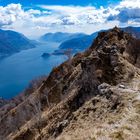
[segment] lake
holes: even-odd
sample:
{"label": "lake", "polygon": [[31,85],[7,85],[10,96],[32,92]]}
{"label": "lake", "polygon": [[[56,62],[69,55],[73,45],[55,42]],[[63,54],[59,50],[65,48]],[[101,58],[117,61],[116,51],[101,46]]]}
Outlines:
{"label": "lake", "polygon": [[0,61],[0,97],[2,97],[6,99],[9,99],[15,96],[23,91],[28,85],[31,80],[36,78],[42,75],[48,75],[51,71],[53,67],[57,66],[66,60],[66,56],[62,55],[52,55],[49,57],[44,59],[40,56],[45,52],[46,53],[51,53],[58,48],[59,44],[58,43],[50,42],[46,42],[48,43],[43,43],[39,45],[35,48],[22,51],[4,59]]}

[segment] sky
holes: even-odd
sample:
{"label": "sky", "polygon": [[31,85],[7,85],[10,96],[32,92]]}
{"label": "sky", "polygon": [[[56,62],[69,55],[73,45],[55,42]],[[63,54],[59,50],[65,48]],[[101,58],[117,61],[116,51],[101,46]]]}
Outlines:
{"label": "sky", "polygon": [[100,7],[100,5],[107,6],[108,4],[112,4],[117,3],[121,0],[28,0],[30,1],[24,0],[1,0],[1,4],[4,6],[8,5],[6,4],[15,3],[20,3],[24,6],[39,5],[79,5],[83,6],[92,5],[98,7]]}
{"label": "sky", "polygon": [[0,27],[1,29],[18,31],[24,34],[30,38],[37,38],[42,35],[48,32],[82,32],[90,34],[99,30],[111,28],[115,26],[125,27],[126,26],[140,26],[140,0],[27,0],[0,0]]}

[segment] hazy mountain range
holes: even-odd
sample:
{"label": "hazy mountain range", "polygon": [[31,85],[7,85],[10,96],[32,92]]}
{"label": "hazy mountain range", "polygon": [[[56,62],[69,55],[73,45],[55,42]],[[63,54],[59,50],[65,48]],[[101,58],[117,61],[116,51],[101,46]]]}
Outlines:
{"label": "hazy mountain range", "polygon": [[[82,33],[65,33],[61,32],[51,33],[47,33],[39,38],[39,41],[44,42],[56,42],[60,43],[60,45],[57,50],[52,54],[56,55],[63,54],[65,50],[70,49],[72,49],[72,52],[75,53],[83,51],[91,45],[93,41],[97,36],[100,31],[98,32],[96,32],[90,35],[89,35]],[[33,48],[35,47],[37,42],[29,39],[22,34],[14,31],[6,30],[0,30],[0,58],[19,52],[22,50]],[[129,33],[134,34],[132,35],[138,38],[140,37],[140,36],[140,27],[127,27],[121,29]],[[48,52],[43,52],[46,53]]]}
{"label": "hazy mountain range", "polygon": [[47,33],[44,35],[40,37],[41,42],[42,41],[49,42],[64,42],[64,41],[79,37],[82,37],[86,35],[83,33],[69,33],[57,32],[55,33]]}
{"label": "hazy mountain range", "polygon": [[89,47],[95,38],[97,37],[98,33],[99,32],[96,32],[90,35],[86,35],[85,33],[85,35],[81,37],[82,36],[76,36],[75,38],[67,40],[61,43],[58,50],[57,50],[52,54],[63,54],[65,50],[70,49],[72,49],[72,52],[75,53],[80,52],[84,50]]}
{"label": "hazy mountain range", "polygon": [[[54,52],[53,54],[57,55],[58,54],[63,54],[65,50],[70,48],[71,50],[72,48],[73,53],[77,53],[78,52],[83,51],[87,48],[90,47],[90,46],[95,38],[97,37],[98,33],[104,31],[102,30],[97,32],[96,32],[90,35],[86,35],[86,34],[83,36],[82,37],[77,35],[76,37],[65,41],[60,44],[59,49]],[[125,27],[127,28],[122,28],[123,31],[130,33],[134,36],[138,38],[140,38],[140,27]],[[55,34],[54,35],[55,37]]]}

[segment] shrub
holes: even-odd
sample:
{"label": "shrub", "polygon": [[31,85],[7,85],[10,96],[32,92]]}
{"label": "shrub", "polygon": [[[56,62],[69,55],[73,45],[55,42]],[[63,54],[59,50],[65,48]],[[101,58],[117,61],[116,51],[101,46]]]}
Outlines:
{"label": "shrub", "polygon": [[27,88],[25,89],[24,94],[27,95],[31,94],[32,93],[40,87],[44,80],[45,81],[47,78],[48,77],[44,75],[42,76],[41,76],[37,78],[32,80],[29,84]]}

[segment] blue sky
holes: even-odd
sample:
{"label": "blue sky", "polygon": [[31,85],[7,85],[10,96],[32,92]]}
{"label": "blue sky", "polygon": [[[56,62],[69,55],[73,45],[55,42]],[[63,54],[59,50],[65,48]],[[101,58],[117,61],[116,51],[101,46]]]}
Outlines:
{"label": "blue sky", "polygon": [[122,27],[127,26],[140,26],[140,0],[27,0],[0,0],[0,29],[8,29],[17,31],[22,33],[28,36],[33,38],[38,37],[43,34],[49,32],[56,32],[60,31],[65,32],[83,32],[89,34],[102,29],[106,29],[111,28],[117,25]]}
{"label": "blue sky", "polygon": [[110,4],[115,4],[119,2],[121,0],[28,0],[30,1],[24,0],[1,0],[1,5],[5,5],[5,6],[10,3],[20,3],[24,6],[28,6],[39,5],[43,4],[44,5],[82,5],[80,6],[92,5],[98,7],[102,6],[100,5],[104,6],[108,6]]}

